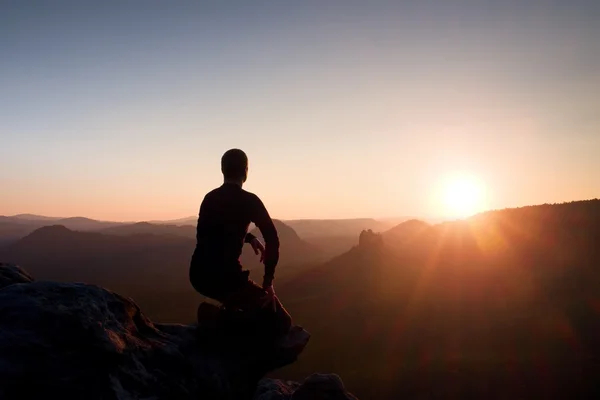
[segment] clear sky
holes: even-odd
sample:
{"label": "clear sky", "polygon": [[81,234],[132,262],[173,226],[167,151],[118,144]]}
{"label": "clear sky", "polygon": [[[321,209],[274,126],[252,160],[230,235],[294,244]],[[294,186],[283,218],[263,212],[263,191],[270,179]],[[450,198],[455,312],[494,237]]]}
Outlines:
{"label": "clear sky", "polygon": [[194,215],[204,194],[221,183],[219,158],[230,147],[244,148],[250,157],[250,176],[246,187],[261,197],[273,216],[280,218],[322,218],[445,215],[439,193],[452,176],[464,173],[477,179],[485,189],[485,207],[495,208],[600,197],[600,2],[593,0],[464,1],[456,0],[383,1],[325,0],[281,1],[52,1],[4,0],[0,2],[0,214],[35,213],[56,216],[82,215],[94,218],[118,220],[166,219]]}

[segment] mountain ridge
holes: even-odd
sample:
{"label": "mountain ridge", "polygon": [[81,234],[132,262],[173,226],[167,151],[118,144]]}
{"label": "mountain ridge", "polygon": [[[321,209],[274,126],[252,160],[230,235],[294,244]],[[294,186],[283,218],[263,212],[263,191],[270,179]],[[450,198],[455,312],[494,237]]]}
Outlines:
{"label": "mountain ridge", "polygon": [[[600,346],[597,339],[600,329],[598,293],[600,286],[600,200],[588,200],[490,211],[467,219],[431,225],[410,221],[397,226],[402,236],[396,243],[382,231],[383,244],[368,240],[352,249],[277,287],[279,297],[297,321],[312,331],[314,340],[299,363],[286,369],[292,377],[317,365],[330,367],[350,378],[355,371],[352,362],[370,366],[370,370],[348,382],[358,397],[381,398],[412,398],[426,392],[444,397],[463,398],[469,394],[478,398],[490,397],[490,392],[477,386],[471,379],[486,380],[497,396],[508,398],[537,398],[543,393],[546,380],[536,376],[541,356],[548,375],[556,387],[557,396],[563,398],[577,397],[577,393],[594,393],[592,376],[600,371]],[[360,332],[348,332],[344,327],[363,326]],[[516,365],[520,365],[513,375],[506,372]],[[517,377],[530,383],[525,387],[521,386]],[[460,371],[449,376],[447,371]]]}

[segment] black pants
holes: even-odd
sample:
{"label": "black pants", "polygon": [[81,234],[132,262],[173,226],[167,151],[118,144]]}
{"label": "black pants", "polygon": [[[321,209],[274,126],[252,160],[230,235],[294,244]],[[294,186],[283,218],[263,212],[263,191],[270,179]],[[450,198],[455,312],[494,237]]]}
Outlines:
{"label": "black pants", "polygon": [[256,328],[277,336],[284,335],[291,328],[292,322],[291,317],[279,300],[275,298],[275,306],[262,307],[266,291],[249,278],[249,271],[238,271],[227,274],[216,274],[202,273],[200,269],[193,266],[190,269],[190,280],[196,291],[203,295],[222,303],[226,309],[232,311],[241,310],[255,322]]}

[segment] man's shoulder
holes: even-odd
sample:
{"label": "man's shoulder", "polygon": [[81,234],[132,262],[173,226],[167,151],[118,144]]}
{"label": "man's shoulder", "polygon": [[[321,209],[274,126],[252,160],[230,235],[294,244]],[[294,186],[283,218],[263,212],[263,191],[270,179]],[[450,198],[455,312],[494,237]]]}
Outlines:
{"label": "man's shoulder", "polygon": [[202,202],[204,203],[219,202],[221,198],[222,199],[225,194],[222,185],[211,190],[205,194]]}
{"label": "man's shoulder", "polygon": [[257,197],[256,193],[255,195],[254,193],[242,188],[241,191],[241,192],[244,196],[251,197]]}
{"label": "man's shoulder", "polygon": [[222,187],[218,187],[211,190],[205,194],[204,199],[206,199],[214,196],[218,194],[220,188]]}
{"label": "man's shoulder", "polygon": [[255,193],[242,189],[241,192],[246,199],[253,202],[260,202],[260,198]]}
{"label": "man's shoulder", "polygon": [[221,196],[232,197],[230,196],[241,197],[245,202],[249,202],[253,204],[260,203],[261,201],[259,197],[254,193],[239,187],[235,190],[231,190],[231,188],[224,186],[220,186],[215,188],[210,191],[205,195],[204,200],[218,200]]}

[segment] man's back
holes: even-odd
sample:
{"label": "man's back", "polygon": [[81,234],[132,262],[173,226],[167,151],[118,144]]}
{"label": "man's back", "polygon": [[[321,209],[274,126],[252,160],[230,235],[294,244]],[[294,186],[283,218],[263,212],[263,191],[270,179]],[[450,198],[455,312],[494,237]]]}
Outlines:
{"label": "man's back", "polygon": [[266,273],[269,269],[274,270],[278,260],[278,254],[279,242],[276,230],[270,217],[261,200],[255,195],[242,189],[238,184],[226,183],[206,194],[200,209],[197,227],[197,246],[193,258],[192,264],[204,273],[220,275],[241,270],[239,260],[244,242],[248,241],[246,235],[250,223],[254,222],[262,232],[267,248],[265,261]]}

